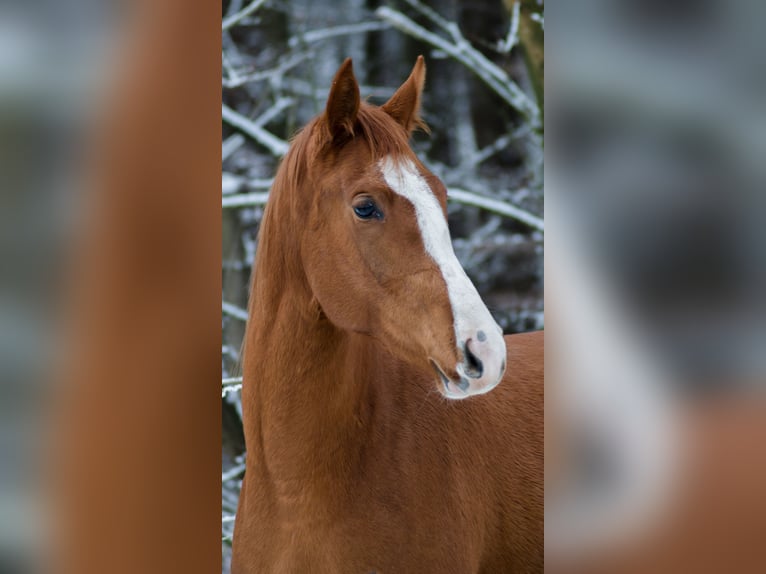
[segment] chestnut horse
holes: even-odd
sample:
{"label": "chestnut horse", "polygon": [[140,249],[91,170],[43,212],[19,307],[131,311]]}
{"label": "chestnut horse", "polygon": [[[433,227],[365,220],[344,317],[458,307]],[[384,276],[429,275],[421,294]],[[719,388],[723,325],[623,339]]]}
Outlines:
{"label": "chestnut horse", "polygon": [[260,232],[244,348],[242,403],[248,460],[235,525],[232,573],[438,574],[543,572],[543,333],[504,337],[454,255],[446,222],[446,188],[414,155],[407,140],[414,129],[423,125],[418,114],[426,67],[420,56],[409,78],[383,107],[362,103],[350,60],[346,60],[334,79],[325,112],[297,134],[277,173]]}

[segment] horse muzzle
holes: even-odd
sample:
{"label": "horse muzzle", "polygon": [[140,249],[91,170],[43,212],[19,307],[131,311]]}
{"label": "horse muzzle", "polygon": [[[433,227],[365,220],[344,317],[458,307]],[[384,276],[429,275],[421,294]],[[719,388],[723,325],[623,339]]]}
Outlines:
{"label": "horse muzzle", "polygon": [[459,355],[462,359],[449,374],[435,361],[431,358],[431,363],[439,377],[440,383],[439,388],[443,395],[451,399],[463,399],[476,395],[487,393],[497,386],[502,379],[506,366],[506,346],[500,328],[494,325],[492,331],[478,329],[459,343]]}

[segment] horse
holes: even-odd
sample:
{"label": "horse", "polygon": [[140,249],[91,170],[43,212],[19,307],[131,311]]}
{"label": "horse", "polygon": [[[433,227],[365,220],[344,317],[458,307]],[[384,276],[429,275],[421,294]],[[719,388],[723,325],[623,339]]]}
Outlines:
{"label": "horse", "polygon": [[325,110],[294,137],[276,175],[260,229],[243,351],[242,412],[247,455],[233,538],[232,573],[428,573],[526,573],[543,572],[543,332],[504,336],[454,254],[446,220],[446,187],[418,159],[408,143],[415,128],[426,128],[419,114],[426,69],[421,55],[408,78],[382,107],[362,102],[349,58],[335,74]]}

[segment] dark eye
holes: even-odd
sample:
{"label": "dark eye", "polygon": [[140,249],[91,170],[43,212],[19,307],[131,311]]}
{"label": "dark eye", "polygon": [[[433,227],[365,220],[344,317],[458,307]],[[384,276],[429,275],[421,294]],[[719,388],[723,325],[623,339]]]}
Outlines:
{"label": "dark eye", "polygon": [[371,199],[367,199],[362,202],[353,206],[354,211],[357,216],[362,219],[371,219],[375,218],[379,219],[383,216],[374,202]]}

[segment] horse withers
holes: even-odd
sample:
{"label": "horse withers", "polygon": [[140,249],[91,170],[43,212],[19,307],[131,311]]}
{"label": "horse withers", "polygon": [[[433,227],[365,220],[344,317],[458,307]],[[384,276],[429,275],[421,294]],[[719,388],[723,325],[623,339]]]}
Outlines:
{"label": "horse withers", "polygon": [[277,173],[260,231],[244,347],[242,405],[248,459],[234,531],[232,573],[500,573],[543,572],[543,333],[504,337],[453,253],[447,222],[445,186],[414,156],[408,137],[422,122],[418,114],[426,69],[421,56],[408,79],[381,108],[362,102],[350,59],[345,61],[335,76],[325,110],[296,136]]}

